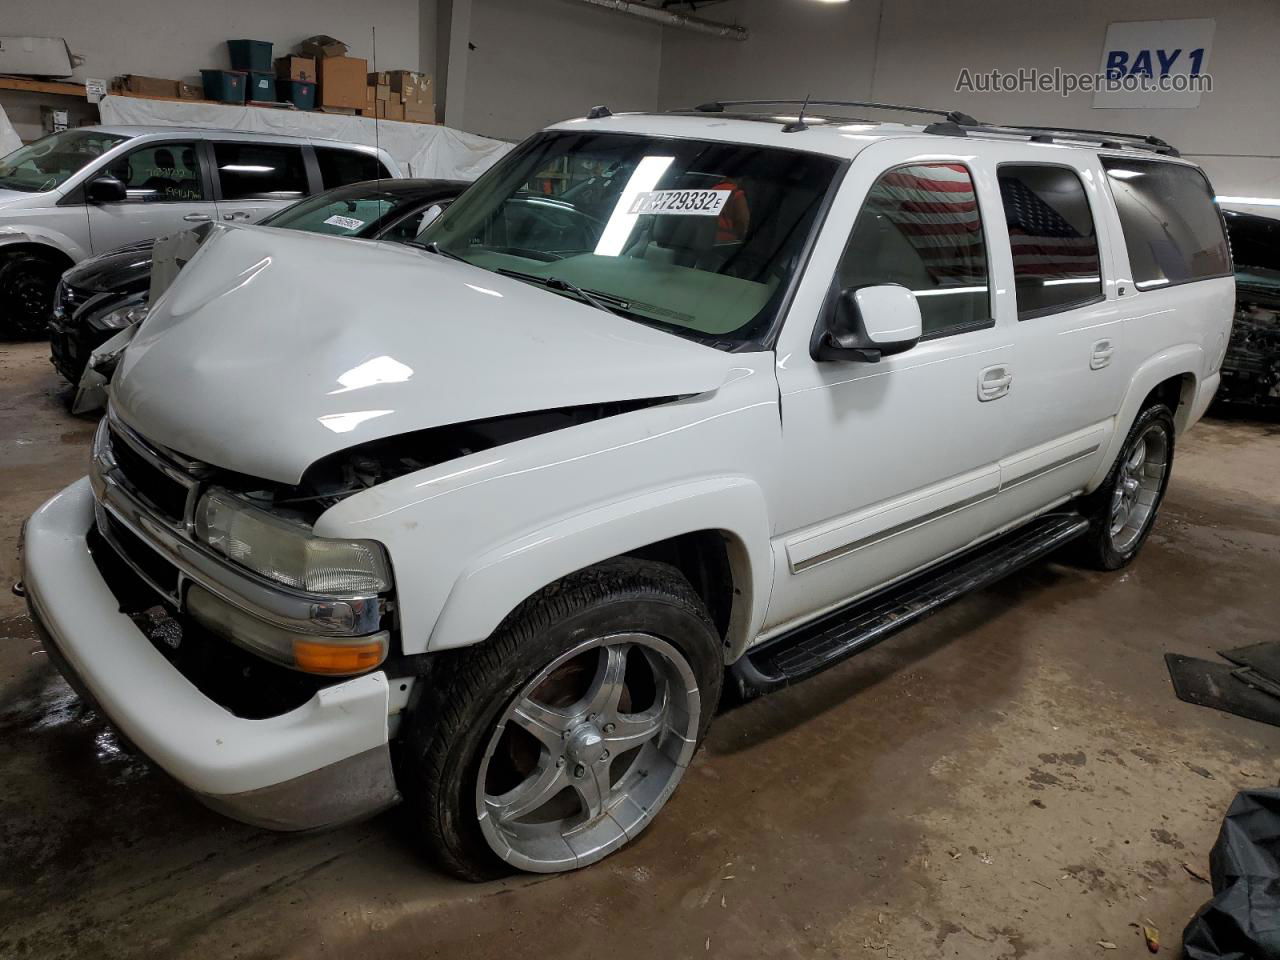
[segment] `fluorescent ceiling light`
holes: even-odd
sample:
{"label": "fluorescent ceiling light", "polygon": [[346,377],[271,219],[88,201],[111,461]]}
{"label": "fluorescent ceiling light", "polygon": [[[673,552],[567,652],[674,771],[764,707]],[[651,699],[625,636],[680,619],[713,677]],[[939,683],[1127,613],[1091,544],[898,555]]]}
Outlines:
{"label": "fluorescent ceiling light", "polygon": [[270,173],[277,169],[273,166],[255,165],[226,164],[219,169],[229,171],[243,173]]}
{"label": "fluorescent ceiling light", "polygon": [[1232,196],[1218,196],[1214,199],[1219,203],[1232,203],[1252,205],[1271,206],[1280,206],[1280,198],[1254,197]]}

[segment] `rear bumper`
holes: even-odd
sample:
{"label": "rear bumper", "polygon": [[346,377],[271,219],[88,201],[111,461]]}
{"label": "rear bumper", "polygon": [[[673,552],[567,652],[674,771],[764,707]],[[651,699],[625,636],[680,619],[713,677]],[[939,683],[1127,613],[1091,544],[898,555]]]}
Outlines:
{"label": "rear bumper", "polygon": [[393,804],[398,798],[391,767],[387,728],[389,689],[385,673],[378,672],[326,687],[297,709],[264,720],[239,718],[205,696],[171,666],[120,607],[91,558],[85,537],[93,522],[93,497],[87,477],[60,492],[38,510],[26,524],[23,554],[23,578],[31,614],[55,664],[73,686],[138,749],[212,807],[244,822],[280,830],[312,829],[358,818]]}

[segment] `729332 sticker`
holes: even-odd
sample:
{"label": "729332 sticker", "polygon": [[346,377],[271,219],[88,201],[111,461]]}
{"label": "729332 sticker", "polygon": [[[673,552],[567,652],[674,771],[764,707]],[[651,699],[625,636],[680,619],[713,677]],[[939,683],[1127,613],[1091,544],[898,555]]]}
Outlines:
{"label": "729332 sticker", "polygon": [[719,216],[732,193],[730,190],[697,189],[693,190],[666,190],[648,191],[637,193],[627,213],[638,215],[698,215]]}

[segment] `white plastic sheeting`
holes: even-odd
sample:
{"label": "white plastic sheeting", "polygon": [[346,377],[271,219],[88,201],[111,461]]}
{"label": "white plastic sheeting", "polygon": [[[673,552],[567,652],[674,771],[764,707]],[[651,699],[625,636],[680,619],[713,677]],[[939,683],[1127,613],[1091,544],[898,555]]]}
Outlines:
{"label": "white plastic sheeting", "polygon": [[0,158],[22,146],[22,141],[8,119],[4,109],[0,105]]}
{"label": "white plastic sheeting", "polygon": [[370,118],[302,111],[192,102],[155,100],[108,95],[99,104],[101,122],[108,125],[166,125],[237,130],[302,136],[381,146],[396,160],[405,175],[418,177],[473,180],[512,148],[513,144],[436,125],[380,120]]}

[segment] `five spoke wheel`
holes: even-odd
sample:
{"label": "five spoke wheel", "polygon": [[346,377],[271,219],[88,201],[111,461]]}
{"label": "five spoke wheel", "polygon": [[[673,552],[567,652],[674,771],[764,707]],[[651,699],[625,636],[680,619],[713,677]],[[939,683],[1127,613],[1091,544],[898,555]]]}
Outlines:
{"label": "five spoke wheel", "polygon": [[1109,530],[1113,548],[1120,553],[1128,550],[1144,533],[1154,517],[1169,459],[1168,437],[1161,424],[1153,424],[1133,440],[1123,456],[1110,507]]}
{"label": "five spoke wheel", "polygon": [[695,747],[701,703],[694,675],[681,653],[669,643],[648,634],[630,633],[590,639],[556,658],[517,694],[496,725],[483,756],[477,784],[477,812],[485,838],[496,853],[514,866],[533,871],[561,870],[597,861],[632,837],[652,819],[678,783]]}

